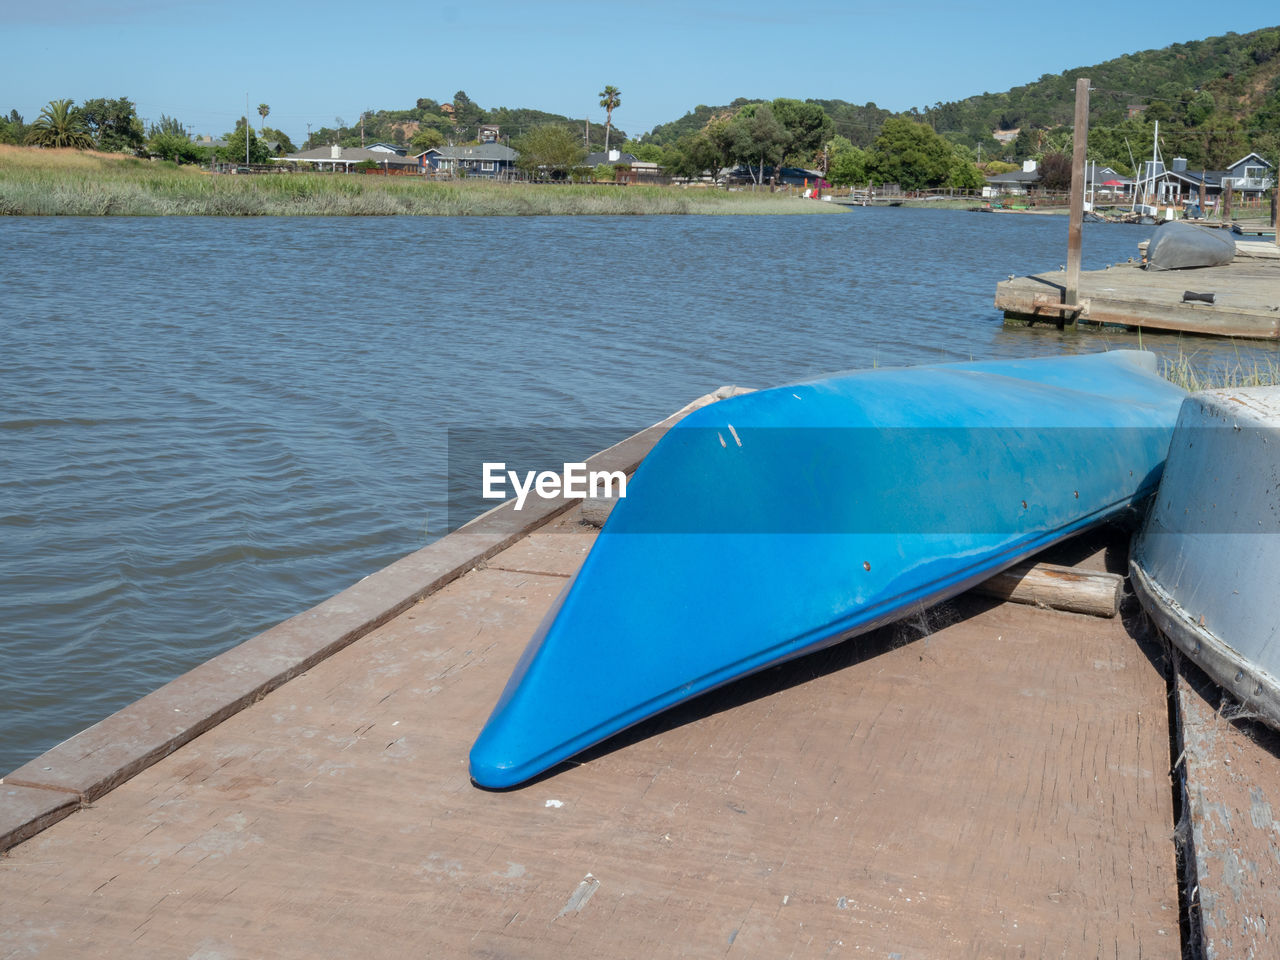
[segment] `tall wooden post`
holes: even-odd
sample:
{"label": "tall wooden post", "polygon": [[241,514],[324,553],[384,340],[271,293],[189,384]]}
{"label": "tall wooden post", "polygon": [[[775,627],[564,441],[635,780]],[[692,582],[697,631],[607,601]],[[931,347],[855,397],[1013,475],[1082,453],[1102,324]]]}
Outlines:
{"label": "tall wooden post", "polygon": [[1221,182],[1221,197],[1222,201],[1221,212],[1221,220],[1224,225],[1229,225],[1232,219],[1232,204],[1233,182],[1230,178],[1223,178]]}
{"label": "tall wooden post", "polygon": [[[1085,162],[1087,147],[1089,100],[1090,82],[1088,78],[1079,78],[1076,83],[1076,92],[1073,143],[1072,174],[1069,208],[1069,222],[1066,283],[1064,304],[1079,305],[1079,288],[1082,252],[1082,231],[1085,184]],[[1079,310],[1072,313],[1072,327],[1077,326]]]}
{"label": "tall wooden post", "polygon": [[1278,198],[1280,198],[1280,185],[1272,189],[1270,201],[1270,224],[1274,232],[1274,236],[1277,246],[1280,246],[1280,219],[1278,219]]}

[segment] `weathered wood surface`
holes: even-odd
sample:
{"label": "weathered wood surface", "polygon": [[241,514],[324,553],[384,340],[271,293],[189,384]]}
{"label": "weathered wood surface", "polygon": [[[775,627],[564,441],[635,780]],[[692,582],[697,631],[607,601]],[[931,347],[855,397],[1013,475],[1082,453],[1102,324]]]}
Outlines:
{"label": "weathered wood surface", "polygon": [[1234,958],[1270,958],[1280,956],[1280,783],[1280,735],[1252,722],[1230,720],[1234,705],[1223,701],[1221,691],[1191,664],[1182,659],[1176,690],[1181,724],[1186,804],[1185,823],[1181,832],[1190,845],[1193,930],[1207,960]]}
{"label": "weathered wood surface", "polygon": [[[1280,337],[1280,261],[1241,257],[1227,265],[1191,270],[1147,271],[1134,264],[1117,264],[1108,269],[1082,272],[1078,299],[1088,307],[1079,317],[1080,323],[1111,324],[1223,336],[1272,339]],[[1051,306],[1062,302],[1067,278],[1064,271],[1000,281],[996,288],[995,306],[1011,318],[1058,324],[1062,315]],[[1183,302],[1183,293],[1188,289],[1216,295],[1214,304]]]}
{"label": "weathered wood surface", "polygon": [[656,719],[525,788],[503,793],[481,792],[468,782],[466,754],[530,635],[584,555],[595,532],[568,515],[499,554],[0,859],[0,957],[459,957],[1178,956],[1179,941],[1165,684],[1149,650],[1126,633],[1122,621],[1089,619],[969,597],[891,628],[747,679]]}

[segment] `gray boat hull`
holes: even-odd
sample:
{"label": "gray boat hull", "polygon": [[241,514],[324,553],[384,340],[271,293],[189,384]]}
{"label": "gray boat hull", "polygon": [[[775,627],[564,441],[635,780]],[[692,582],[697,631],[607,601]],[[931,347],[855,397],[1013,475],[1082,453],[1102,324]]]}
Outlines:
{"label": "gray boat hull", "polygon": [[1183,402],[1159,491],[1131,552],[1131,580],[1139,599],[1160,630],[1206,673],[1273,728],[1280,726],[1280,387],[1256,387],[1204,392],[1189,397]]}

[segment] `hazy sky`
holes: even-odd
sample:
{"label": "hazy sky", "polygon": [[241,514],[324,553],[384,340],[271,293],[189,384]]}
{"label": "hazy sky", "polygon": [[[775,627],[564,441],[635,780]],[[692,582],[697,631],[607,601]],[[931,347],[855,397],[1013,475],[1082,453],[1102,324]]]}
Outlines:
{"label": "hazy sky", "polygon": [[447,102],[460,88],[482,107],[531,107],[603,123],[597,92],[610,83],[623,92],[614,122],[634,137],[699,105],[726,103],[736,97],[833,98],[899,110],[1009,88],[1051,73],[1177,42],[1274,25],[1280,18],[1267,3],[1208,8],[1201,2],[1167,0],[1136,16],[1116,2],[978,4],[968,1],[792,4],[754,0],[640,0],[542,3],[368,2],[329,0],[243,3],[179,0],[3,0],[4,59],[0,66],[0,110],[17,109],[29,123],[54,98],[129,97],[147,122],[175,116],[194,133],[219,135],[232,129],[248,98],[251,116],[262,101],[270,105],[269,123],[301,144],[309,129],[355,121],[363,109],[409,109],[420,96]]}

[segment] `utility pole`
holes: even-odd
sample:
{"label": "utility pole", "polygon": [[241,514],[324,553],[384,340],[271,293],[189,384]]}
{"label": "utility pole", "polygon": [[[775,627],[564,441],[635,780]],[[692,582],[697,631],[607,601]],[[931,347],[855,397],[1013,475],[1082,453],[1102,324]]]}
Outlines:
{"label": "utility pole", "polygon": [[249,114],[249,95],[246,91],[245,129],[246,149],[246,158],[245,162],[247,167],[250,163],[249,122],[248,118]]}
{"label": "utility pole", "polygon": [[[1072,327],[1077,326],[1080,309],[1079,287],[1082,255],[1082,232],[1090,82],[1088,78],[1078,78],[1076,85],[1076,92],[1073,143],[1072,174],[1070,197],[1067,266],[1067,273],[1063,303],[1072,308]],[[1065,324],[1065,313],[1061,323]]]}

